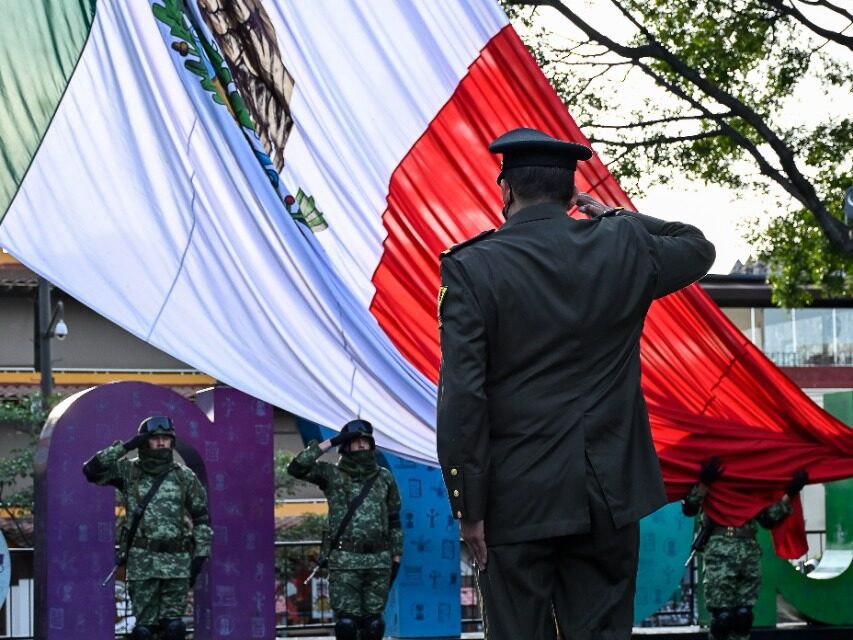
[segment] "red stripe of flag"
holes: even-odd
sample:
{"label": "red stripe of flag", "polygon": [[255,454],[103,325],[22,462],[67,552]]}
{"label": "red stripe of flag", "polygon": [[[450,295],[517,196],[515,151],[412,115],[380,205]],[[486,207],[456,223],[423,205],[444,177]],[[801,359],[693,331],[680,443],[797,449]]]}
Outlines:
{"label": "red stripe of flag", "polygon": [[[383,255],[373,279],[376,291],[370,310],[402,354],[429,379],[436,381],[440,359],[436,315],[436,296],[439,284],[438,265],[440,251],[484,230],[501,225],[499,189],[494,181],[499,171],[499,158],[487,152],[487,145],[500,134],[515,127],[534,127],[557,137],[589,144],[511,26],[505,27],[488,43],[444,106],[393,173],[389,184],[388,207],[382,217],[387,233]],[[629,205],[627,197],[597,157],[581,165],[577,185],[611,204]]]}

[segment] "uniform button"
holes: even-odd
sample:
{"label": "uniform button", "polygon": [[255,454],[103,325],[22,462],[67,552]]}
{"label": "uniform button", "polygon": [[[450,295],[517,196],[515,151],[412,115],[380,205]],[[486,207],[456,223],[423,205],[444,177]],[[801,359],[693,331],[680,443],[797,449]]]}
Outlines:
{"label": "uniform button", "polygon": [[457,518],[462,518],[462,513],[461,511],[457,511],[456,516],[457,514]]}
{"label": "uniform button", "polygon": [[454,490],[453,492],[453,496],[458,498],[460,494],[458,490]]}
{"label": "uniform button", "polygon": [[455,476],[454,477],[458,475],[458,470],[454,468],[450,470],[451,476]]}

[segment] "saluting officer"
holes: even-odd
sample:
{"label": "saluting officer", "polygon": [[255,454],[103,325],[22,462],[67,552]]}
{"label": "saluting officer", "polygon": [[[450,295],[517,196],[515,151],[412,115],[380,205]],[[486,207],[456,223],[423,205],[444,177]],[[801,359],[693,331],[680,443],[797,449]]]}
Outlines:
{"label": "saluting officer", "polygon": [[[514,129],[491,143],[490,152],[504,154],[499,179],[506,221],[500,228],[459,244],[442,254],[439,317],[442,356],[437,413],[438,454],[454,515],[461,520],[461,533],[474,554],[484,606],[484,623],[489,640],[555,638],[558,626],[563,638],[630,638],[638,551],[638,520],[665,503],[664,488],[640,384],[640,338],[651,301],[675,291],[703,277],[715,259],[714,247],[696,227],[606,207],[574,188],[576,162],[592,157],[589,147],[555,139],[534,129]],[[575,204],[592,219],[576,221],[566,213]]]}

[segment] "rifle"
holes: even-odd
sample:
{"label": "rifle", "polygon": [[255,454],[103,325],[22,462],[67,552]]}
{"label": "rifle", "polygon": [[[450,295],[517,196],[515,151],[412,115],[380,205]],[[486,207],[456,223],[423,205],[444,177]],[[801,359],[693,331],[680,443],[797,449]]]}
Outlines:
{"label": "rifle", "polygon": [[120,530],[119,536],[117,542],[117,546],[115,558],[115,562],[113,567],[102,583],[102,587],[106,588],[107,584],[112,579],[119,567],[123,566],[126,563],[129,550],[129,546],[127,543],[128,529],[127,525],[123,525]]}
{"label": "rifle", "polygon": [[697,552],[702,552],[704,549],[708,541],[715,526],[713,522],[706,518],[704,519],[700,529],[694,538],[691,547],[691,551],[684,565],[686,567],[690,564]]}

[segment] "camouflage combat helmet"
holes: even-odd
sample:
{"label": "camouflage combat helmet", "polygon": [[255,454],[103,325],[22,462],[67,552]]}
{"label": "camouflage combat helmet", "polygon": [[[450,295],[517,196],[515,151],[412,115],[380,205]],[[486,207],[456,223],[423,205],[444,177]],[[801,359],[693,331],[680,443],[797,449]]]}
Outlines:
{"label": "camouflage combat helmet", "polygon": [[138,429],[138,434],[147,436],[164,435],[172,438],[174,447],[176,439],[176,434],[174,425],[171,419],[166,416],[150,416],[141,422]]}
{"label": "camouflage combat helmet", "polygon": [[[373,426],[369,421],[361,419],[356,419],[345,424],[341,430],[340,434],[349,433],[357,433],[358,436],[369,440],[371,450],[375,450],[375,441],[373,435]],[[339,453],[343,452],[345,445],[341,445],[337,448]]]}

